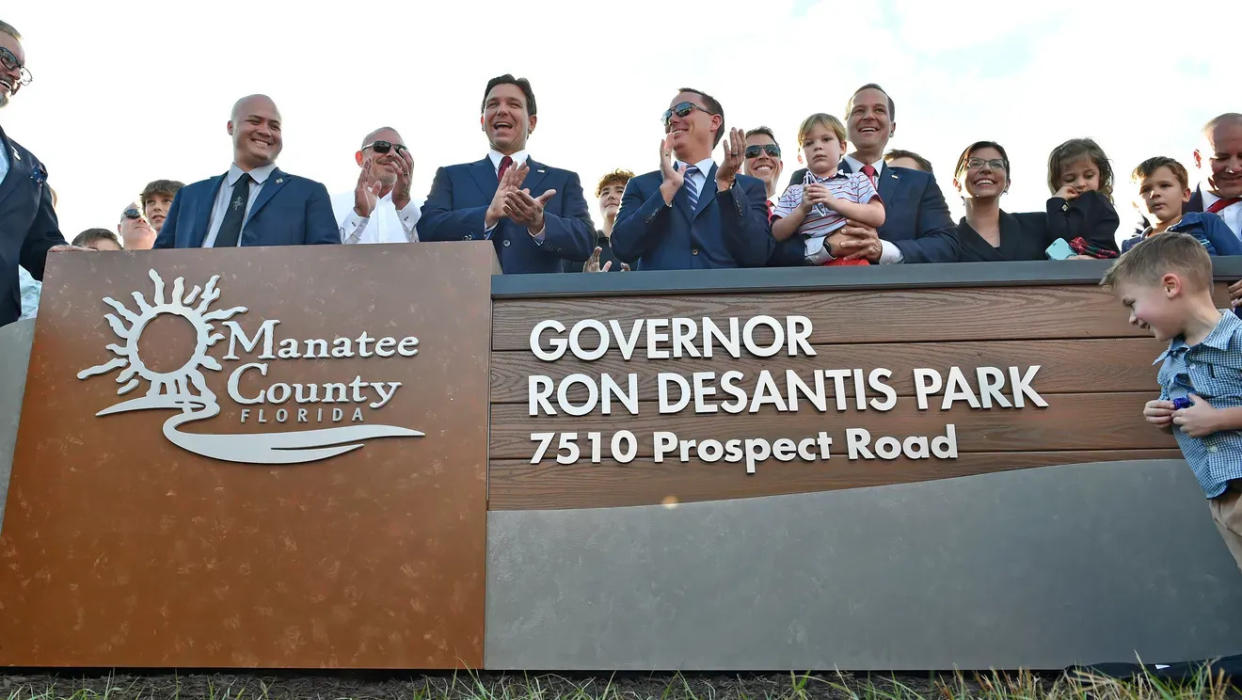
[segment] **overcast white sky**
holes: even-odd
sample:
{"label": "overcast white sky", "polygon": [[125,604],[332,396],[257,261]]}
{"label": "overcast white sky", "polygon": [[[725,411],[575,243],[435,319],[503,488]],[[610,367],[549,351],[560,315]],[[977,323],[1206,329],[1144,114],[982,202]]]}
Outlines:
{"label": "overcast white sky", "polygon": [[5,3],[0,18],[18,27],[35,80],[0,112],[0,125],[47,164],[66,238],[92,226],[114,227],[121,209],[152,178],[199,180],[225,171],[232,158],[225,123],[235,98],[259,91],[273,96],[285,118],[281,169],[325,182],[332,193],[352,188],[357,172],[352,156],[365,132],[387,123],[399,129],[416,156],[414,194],[425,197],[437,166],[480,159],[488,148],[477,122],[486,79],[508,71],[532,79],[540,118],[529,147],[535,159],[579,172],[588,191],[601,174],[619,166],[642,172],[655,168],[661,113],[680,85],[712,92],[723,104],[729,125],[771,125],[784,147],[787,173],[796,166],[795,131],[800,120],[816,110],[840,115],[851,91],[864,82],[880,82],[896,100],[897,133],[889,146],[915,150],[930,158],[956,218],[962,210],[949,173],[961,149],[973,140],[993,139],[1007,146],[1013,163],[1013,186],[1002,206],[1011,211],[1043,210],[1048,150],[1069,137],[1090,136],[1102,143],[1119,176],[1117,206],[1124,223],[1131,218],[1128,172],[1144,157],[1169,154],[1189,166],[1201,124],[1222,111],[1242,111],[1235,37],[1242,26],[1242,2],[1091,3],[1048,0],[1039,3],[882,1],[865,3],[782,0],[676,3],[636,0],[624,3],[362,2],[56,2]]}

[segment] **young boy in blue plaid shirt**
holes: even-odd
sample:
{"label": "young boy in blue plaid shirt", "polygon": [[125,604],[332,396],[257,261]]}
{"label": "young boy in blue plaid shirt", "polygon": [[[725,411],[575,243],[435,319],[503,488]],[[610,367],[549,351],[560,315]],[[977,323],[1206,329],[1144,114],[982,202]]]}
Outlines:
{"label": "young boy in blue plaid shirt", "polygon": [[1143,240],[1119,258],[1101,280],[1128,309],[1130,323],[1151,331],[1156,338],[1169,341],[1169,347],[1156,361],[1162,363],[1157,376],[1161,389],[1159,398],[1145,404],[1144,415],[1149,423],[1172,433],[1205,494],[1214,521],[1234,559],[1242,570],[1242,320],[1231,312],[1218,310],[1212,298],[1212,262],[1207,252],[1195,237],[1182,233],[1167,233]]}

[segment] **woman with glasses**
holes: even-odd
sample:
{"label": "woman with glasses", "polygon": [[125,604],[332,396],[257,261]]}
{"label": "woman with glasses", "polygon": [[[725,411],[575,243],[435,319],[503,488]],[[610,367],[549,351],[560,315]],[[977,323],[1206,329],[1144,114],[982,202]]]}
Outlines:
{"label": "woman with glasses", "polygon": [[1064,259],[1090,259],[1096,257],[1114,257],[1117,251],[1115,239],[1098,237],[1062,241],[1049,227],[1046,212],[1009,213],[1001,209],[1000,200],[1010,186],[1010,164],[1006,151],[1000,144],[989,141],[978,141],[966,148],[958,159],[953,184],[961,194],[966,208],[966,215],[958,224],[958,235],[960,243],[959,262]]}

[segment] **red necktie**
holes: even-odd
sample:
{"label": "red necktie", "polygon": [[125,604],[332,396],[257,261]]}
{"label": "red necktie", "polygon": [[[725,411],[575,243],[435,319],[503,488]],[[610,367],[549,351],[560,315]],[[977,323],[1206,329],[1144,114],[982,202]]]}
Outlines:
{"label": "red necktie", "polygon": [[498,177],[498,182],[502,180],[506,172],[513,162],[511,157],[507,155],[502,157],[499,165],[497,177]]}
{"label": "red necktie", "polygon": [[876,179],[877,170],[870,164],[864,164],[861,169],[862,173],[868,177],[872,184],[873,188],[877,186]]}
{"label": "red necktie", "polygon": [[1218,200],[1209,206],[1206,210],[1209,213],[1217,213],[1226,208],[1234,204],[1242,201],[1242,197],[1232,197]]}

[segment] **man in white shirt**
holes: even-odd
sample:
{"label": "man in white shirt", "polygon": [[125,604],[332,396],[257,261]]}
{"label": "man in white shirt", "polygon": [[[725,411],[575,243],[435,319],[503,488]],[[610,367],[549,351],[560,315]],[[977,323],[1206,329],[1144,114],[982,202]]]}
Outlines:
{"label": "man in white shirt", "polygon": [[1225,113],[1210,121],[1203,129],[1203,145],[1194,151],[1194,161],[1202,178],[1196,195],[1186,206],[1186,210],[1216,213],[1238,237],[1242,239],[1242,113]]}
{"label": "man in white shirt", "polygon": [[361,169],[355,189],[351,192],[337,194],[332,199],[333,210],[339,224],[342,244],[418,242],[417,224],[420,218],[421,200],[412,200],[410,194],[413,165],[413,159],[400,134],[392,127],[381,127],[368,134],[363,140],[360,150],[355,153],[355,160]]}

